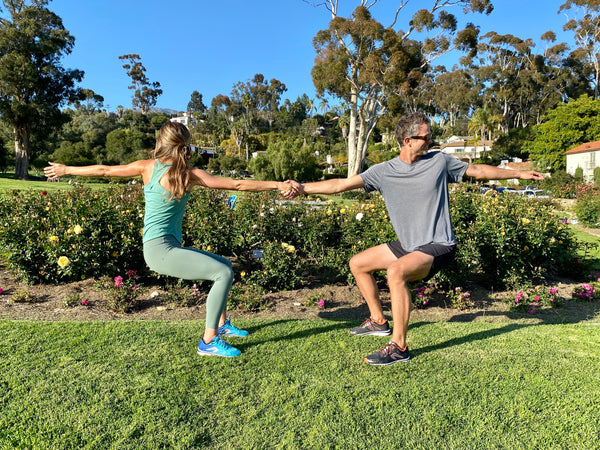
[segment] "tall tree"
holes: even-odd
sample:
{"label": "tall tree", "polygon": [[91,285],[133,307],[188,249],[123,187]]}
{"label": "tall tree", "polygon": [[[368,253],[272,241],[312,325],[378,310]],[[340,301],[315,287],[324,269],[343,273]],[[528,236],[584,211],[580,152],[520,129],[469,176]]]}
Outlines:
{"label": "tall tree", "polygon": [[594,98],[598,98],[600,91],[600,1],[596,0],[567,0],[564,4],[560,6],[559,12],[567,11],[572,11],[581,16],[577,19],[571,19],[562,27],[566,31],[572,31],[574,34],[575,41],[578,46],[573,52],[573,56],[584,61],[589,73],[589,80],[594,90]]}
{"label": "tall tree", "polygon": [[[391,94],[404,95],[418,83],[429,62],[452,49],[473,50],[476,44],[478,31],[471,23],[465,30],[457,31],[457,19],[445,10],[449,7],[459,4],[466,11],[490,13],[493,9],[490,0],[435,0],[430,8],[417,11],[408,23],[408,31],[395,31],[394,27],[409,1],[402,1],[396,11],[392,24],[386,28],[372,18],[369,10],[378,0],[362,0],[349,19],[338,16],[338,0],[306,1],[315,5],[324,5],[333,16],[328,29],[319,31],[313,41],[317,54],[312,72],[313,82],[319,96],[326,92],[345,101],[350,111],[347,140],[348,158],[348,177],[361,172],[369,138],[379,119],[387,110],[386,100]],[[421,42],[410,39],[411,35],[421,32],[433,33]]]}
{"label": "tall tree", "polygon": [[137,54],[128,54],[119,56],[119,60],[129,61],[122,66],[127,71],[127,75],[131,78],[132,83],[128,88],[135,91],[132,100],[132,105],[134,108],[139,107],[143,113],[147,113],[151,107],[156,105],[158,97],[163,93],[159,82],[150,82],[146,75],[146,69],[141,62],[141,57]]}
{"label": "tall tree", "polygon": [[36,139],[40,141],[53,129],[67,120],[59,108],[77,97],[79,90],[74,85],[82,80],[84,73],[78,70],[64,69],[60,63],[60,58],[71,52],[75,41],[68,31],[64,29],[61,18],[46,8],[47,0],[3,0],[4,9],[0,11],[5,13],[0,18],[0,118],[12,127],[14,135],[15,151],[15,178],[27,179],[29,165]]}
{"label": "tall tree", "polygon": [[273,124],[275,115],[278,112],[281,96],[287,89],[285,85],[276,79],[272,79],[268,82],[261,73],[254,75],[252,80],[236,83],[231,93],[231,102],[237,106],[237,110],[241,113],[241,120],[244,126],[245,135],[244,137],[246,149],[246,159],[249,160],[249,145],[247,137],[251,134],[259,131],[260,122],[267,123],[270,131]]}
{"label": "tall tree", "polygon": [[191,95],[190,101],[188,102],[187,109],[197,121],[203,118],[207,111],[207,109],[203,101],[203,95],[197,91],[193,91]]}

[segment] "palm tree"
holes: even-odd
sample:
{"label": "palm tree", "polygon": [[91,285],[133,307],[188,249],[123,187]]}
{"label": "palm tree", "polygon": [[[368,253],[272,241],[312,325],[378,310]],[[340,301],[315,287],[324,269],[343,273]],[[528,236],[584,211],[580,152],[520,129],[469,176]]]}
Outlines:
{"label": "palm tree", "polygon": [[470,120],[468,126],[468,131],[474,135],[475,147],[475,151],[477,150],[478,134],[484,142],[484,150],[485,148],[486,133],[488,140],[491,140],[491,133],[493,126],[501,123],[501,119],[499,116],[492,114],[485,106],[475,111]]}

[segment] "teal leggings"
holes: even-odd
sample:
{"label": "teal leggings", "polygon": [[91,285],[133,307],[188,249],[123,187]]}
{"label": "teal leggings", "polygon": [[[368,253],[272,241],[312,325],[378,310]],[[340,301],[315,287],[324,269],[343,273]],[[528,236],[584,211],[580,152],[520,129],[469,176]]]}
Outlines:
{"label": "teal leggings", "polygon": [[209,280],[214,282],[209,292],[206,303],[206,327],[216,329],[221,315],[226,309],[228,295],[234,277],[231,261],[221,256],[197,249],[183,247],[172,234],[144,242],[143,250],[145,260],[150,269],[160,274],[188,280]]}

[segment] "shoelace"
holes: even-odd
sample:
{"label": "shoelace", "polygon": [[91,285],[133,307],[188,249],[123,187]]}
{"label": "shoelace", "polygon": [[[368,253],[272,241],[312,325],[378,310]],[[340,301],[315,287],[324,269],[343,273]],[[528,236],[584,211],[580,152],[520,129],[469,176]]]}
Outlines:
{"label": "shoelace", "polygon": [[394,343],[389,343],[379,352],[383,355],[386,355],[390,353],[395,347],[396,349],[397,347],[398,351],[402,351],[398,345]]}
{"label": "shoelace", "polygon": [[221,337],[216,337],[214,341],[213,340],[214,345],[224,350],[227,350],[231,348],[232,346],[228,343],[220,338]]}

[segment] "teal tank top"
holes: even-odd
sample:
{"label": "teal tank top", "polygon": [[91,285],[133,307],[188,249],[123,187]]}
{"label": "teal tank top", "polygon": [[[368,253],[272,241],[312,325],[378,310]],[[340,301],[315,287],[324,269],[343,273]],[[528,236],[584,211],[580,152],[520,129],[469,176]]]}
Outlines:
{"label": "teal tank top", "polygon": [[181,244],[182,240],[182,225],[184,212],[190,193],[186,193],[180,200],[169,200],[170,192],[165,189],[159,182],[161,178],[171,166],[171,164],[163,164],[157,159],[155,162],[151,179],[144,187],[145,203],[145,210],[143,234],[143,243],[167,235],[173,235]]}

